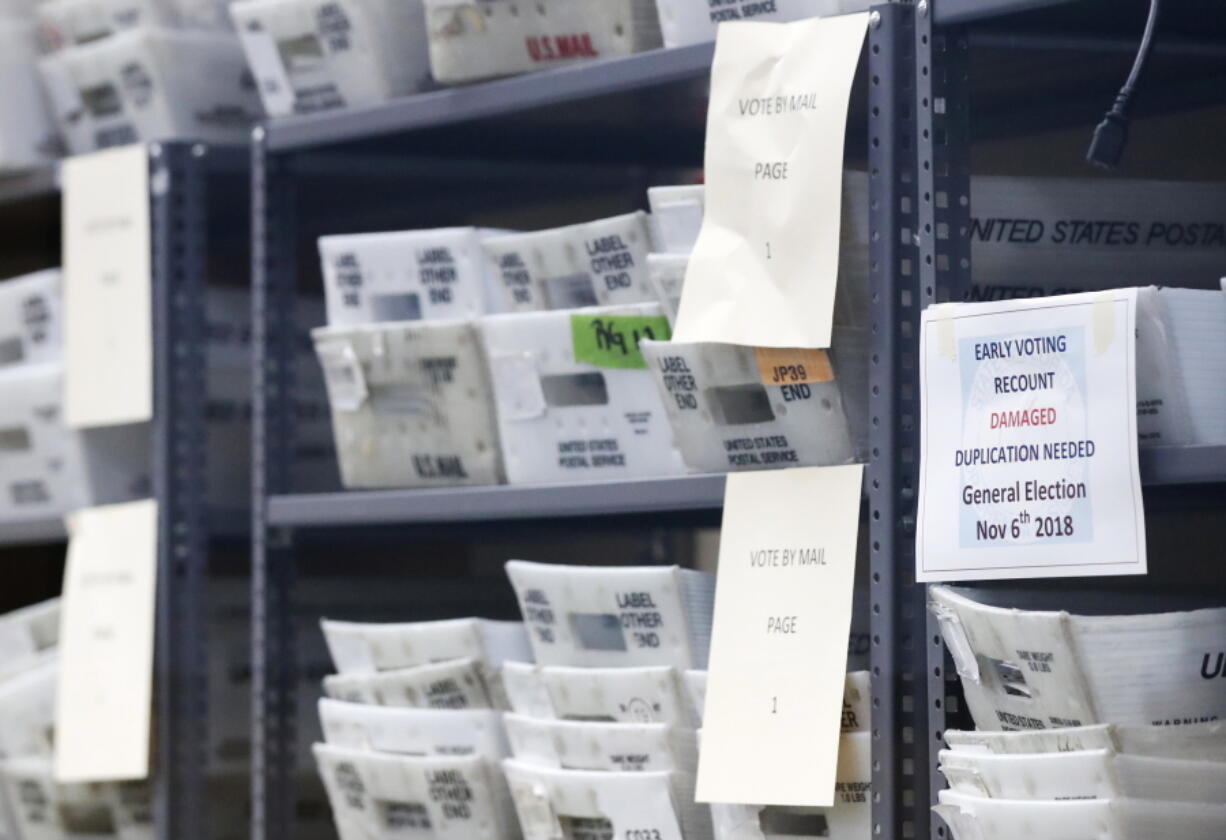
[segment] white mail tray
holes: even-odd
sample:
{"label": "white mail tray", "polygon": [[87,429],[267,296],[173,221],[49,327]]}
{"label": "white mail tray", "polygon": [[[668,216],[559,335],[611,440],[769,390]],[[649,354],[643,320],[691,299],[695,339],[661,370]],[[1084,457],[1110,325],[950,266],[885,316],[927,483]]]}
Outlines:
{"label": "white mail tray", "polygon": [[13,364],[33,364],[60,360],[62,352],[61,275],[60,269],[48,269],[33,273],[0,281],[0,369]]}
{"label": "white mail tray", "polygon": [[506,232],[464,227],[324,236],[318,240],[330,326],[350,326],[374,322],[470,318],[497,311],[493,274],[488,268],[481,249],[482,240]]}
{"label": "white mail tray", "polygon": [[275,117],[349,107],[369,106],[431,87],[422,0],[239,0],[230,5],[230,12],[267,112]]}
{"label": "white mail tray", "polygon": [[1222,641],[1226,636],[1226,609],[1115,616],[1075,616],[1065,612],[1012,609],[981,604],[963,592],[943,586],[929,587],[929,608],[936,617],[961,679],[967,703],[977,728],[987,730],[1075,727],[1099,723],[1178,726],[1226,718],[1226,691],[1221,690]]}
{"label": "white mail tray", "polygon": [[507,562],[507,572],[518,599],[538,663],[580,667],[633,667],[667,665],[680,669],[707,667],[714,599],[714,575],[678,567],[599,567],[549,564],[512,560]]}
{"label": "white mail tray", "polygon": [[478,659],[494,667],[509,659],[529,659],[531,651],[522,622],[489,620],[476,618],[460,618],[433,621],[397,623],[360,623],[322,619],[321,625],[333,662],[339,673],[368,673],[463,658]]}
{"label": "white mail tray", "polygon": [[615,667],[592,667],[546,666],[507,661],[502,668],[502,676],[511,709],[519,714],[540,719],[575,720],[603,720],[627,723],[663,723],[691,726],[697,723],[682,695],[676,670],[669,666]]}
{"label": "white mail tray", "polygon": [[70,152],[77,154],[117,145],[180,138],[212,143],[247,143],[252,125],[263,115],[258,96],[250,82],[242,51],[234,36],[218,32],[141,28],[123,31],[94,42],[73,46],[42,58],[38,63],[53,111]]}
{"label": "white mail tray", "polygon": [[801,466],[823,466],[864,460],[867,445],[868,335],[864,329],[835,327],[834,347],[826,356],[826,370],[761,355],[772,351],[730,344],[645,341],[640,346],[647,359],[685,462],[693,471],[721,472]]}
{"label": "white mail tray", "polygon": [[652,237],[646,212],[628,214],[539,231],[506,234],[486,238],[482,244],[488,272],[494,279],[501,311],[514,312],[647,302],[655,299],[647,277],[646,256],[652,249]]}
{"label": "white mail tray", "polygon": [[393,840],[407,834],[427,840],[515,840],[518,836],[506,784],[496,764],[477,757],[432,756],[402,756],[317,744],[313,751],[328,794],[340,840]]}
{"label": "white mail tray", "polygon": [[497,762],[509,753],[500,712],[480,709],[458,710],[376,706],[323,698],[317,703],[325,742],[337,746],[373,751],[411,755],[474,756]]}
{"label": "white mail tray", "polygon": [[339,674],[326,676],[323,681],[324,692],[327,697],[348,702],[382,706],[434,709],[506,709],[508,705],[498,672],[478,660],[459,659],[400,669],[370,673]]}
{"label": "white mail tray", "polygon": [[528,5],[493,0],[425,0],[431,69],[435,80],[445,84],[461,83],[607,58],[624,56],[658,47],[662,44],[654,0],[539,0]]}
{"label": "white mail tray", "polygon": [[321,328],[311,331],[325,376],[343,485],[350,488],[425,487],[498,484],[504,478],[485,358],[478,344],[478,335],[471,321],[391,322],[348,328]]}
{"label": "white mail tray", "polygon": [[511,484],[567,483],[683,474],[684,468],[649,370],[635,343],[640,337],[668,335],[669,327],[656,304],[486,316],[478,322],[489,361],[507,476]]}

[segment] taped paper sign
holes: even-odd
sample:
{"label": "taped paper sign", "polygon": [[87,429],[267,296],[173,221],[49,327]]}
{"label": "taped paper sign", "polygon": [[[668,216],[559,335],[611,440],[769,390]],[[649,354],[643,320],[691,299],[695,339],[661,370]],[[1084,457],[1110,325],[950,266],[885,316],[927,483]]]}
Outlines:
{"label": "taped paper sign", "polygon": [[921,479],[917,541],[917,580],[924,581],[1146,573],[1146,545],[1137,456],[1135,348],[1137,289],[1050,298],[929,307],[924,313],[921,337]]}
{"label": "taped paper sign", "polygon": [[867,13],[784,24],[741,22],[720,25],[713,65],[705,157],[706,186],[703,225],[689,263],[675,333],[681,342],[718,342],[767,347],[829,348],[839,256],[844,135],[851,87],[867,25]]}
{"label": "taped paper sign", "polygon": [[151,236],[148,151],[142,144],[70,158],[63,163],[64,334],[66,367],[65,410],[67,424],[74,428],[117,425],[151,420],[153,411]]}
{"label": "taped paper sign", "polygon": [[148,775],[150,735],[157,556],[157,502],[146,500],[79,511],[71,517],[60,635],[60,667],[55,728],[55,778],[61,782],[78,782],[141,779]]}
{"label": "taped paper sign", "polygon": [[851,617],[863,465],[853,465],[729,474],[727,481],[697,788],[698,802],[828,807],[835,804],[839,746]]}

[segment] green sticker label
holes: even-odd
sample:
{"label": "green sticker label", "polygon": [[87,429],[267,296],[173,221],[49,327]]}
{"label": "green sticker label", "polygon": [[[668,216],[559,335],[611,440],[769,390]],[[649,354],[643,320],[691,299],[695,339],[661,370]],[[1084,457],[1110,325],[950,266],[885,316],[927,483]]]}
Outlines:
{"label": "green sticker label", "polygon": [[576,361],[588,363],[603,368],[628,369],[647,369],[647,364],[638,347],[641,339],[666,340],[671,339],[671,331],[667,318],[663,316],[631,316],[579,315],[571,315],[573,348]]}

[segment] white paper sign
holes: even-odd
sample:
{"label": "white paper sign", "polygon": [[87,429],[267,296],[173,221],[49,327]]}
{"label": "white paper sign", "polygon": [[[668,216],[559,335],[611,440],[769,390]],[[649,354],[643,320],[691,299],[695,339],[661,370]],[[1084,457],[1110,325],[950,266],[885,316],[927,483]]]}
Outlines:
{"label": "white paper sign", "polygon": [[924,313],[921,337],[921,479],[917,541],[917,580],[924,581],[1133,574],[1146,573],[1146,546],[1137,452],[1135,377],[1136,289],[1124,289],[1051,298],[929,307]]}
{"label": "white paper sign", "polygon": [[729,474],[722,523],[714,619],[696,797],[701,802],[803,806],[832,806],[834,799],[852,600],[863,466],[850,465]]}
{"label": "white paper sign", "polygon": [[840,239],[844,136],[850,92],[867,25],[867,13],[781,24],[753,22],[724,23],[719,27],[712,72],[705,156],[705,209],[702,227],[689,263],[673,337],[679,342],[720,342],[755,346],[821,348],[830,347]]}
{"label": "white paper sign", "polygon": [[151,246],[147,148],[141,144],[69,158],[62,163],[64,304],[66,376],[65,411],[67,424],[75,428],[106,426],[147,421],[153,414]]}
{"label": "white paper sign", "polygon": [[140,779],[148,776],[155,616],[157,552],[157,502],[142,501],[82,510],[72,515],[60,627],[60,664],[56,714],[55,777],[62,782]]}

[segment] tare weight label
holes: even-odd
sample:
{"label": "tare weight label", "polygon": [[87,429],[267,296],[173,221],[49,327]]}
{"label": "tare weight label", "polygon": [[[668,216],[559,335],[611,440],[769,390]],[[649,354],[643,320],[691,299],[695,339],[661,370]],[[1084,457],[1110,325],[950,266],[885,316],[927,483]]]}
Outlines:
{"label": "tare weight label", "polygon": [[1145,534],[1137,455],[1135,364],[1135,289],[1032,300],[934,306],[924,312],[921,339],[921,485],[917,542],[917,580],[924,581],[1133,574],[1146,573]]}

